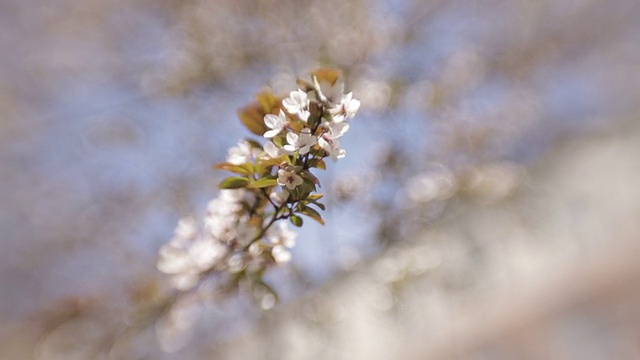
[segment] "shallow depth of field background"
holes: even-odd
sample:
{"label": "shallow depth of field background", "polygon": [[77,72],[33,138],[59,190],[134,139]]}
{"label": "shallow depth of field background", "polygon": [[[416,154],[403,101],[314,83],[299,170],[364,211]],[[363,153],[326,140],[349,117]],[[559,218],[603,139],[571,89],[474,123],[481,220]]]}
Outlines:
{"label": "shallow depth of field background", "polygon": [[[0,5],[0,359],[389,359],[393,358],[520,359],[640,359],[640,176],[640,3],[632,0],[553,1],[359,0],[296,1],[290,0],[201,0],[179,1],[123,0],[8,0]],[[173,336],[158,339],[162,322],[140,329],[126,328],[140,307],[167,289],[165,279],[155,268],[157,248],[170,239],[178,218],[187,215],[201,216],[225,173],[211,169],[239,139],[251,135],[238,123],[235,112],[265,86],[283,94],[295,89],[295,81],[320,65],[341,68],[362,108],[342,142],[349,155],[320,175],[328,206],[324,228],[309,221],[300,230],[292,264],[269,276],[283,302],[266,313],[242,296],[223,303],[206,304],[196,325],[169,331]]]}

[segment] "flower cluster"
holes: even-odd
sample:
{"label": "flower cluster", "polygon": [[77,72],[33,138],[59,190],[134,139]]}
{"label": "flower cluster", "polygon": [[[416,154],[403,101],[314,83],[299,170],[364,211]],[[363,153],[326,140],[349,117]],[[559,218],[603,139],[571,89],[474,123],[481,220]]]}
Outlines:
{"label": "flower cluster", "polygon": [[295,244],[296,233],[290,229],[287,220],[296,227],[303,224],[302,215],[325,224],[318,210],[325,210],[325,205],[318,201],[324,196],[316,192],[320,182],[310,170],[326,168],[325,158],[330,157],[334,162],[346,156],[346,151],[340,147],[340,138],[349,130],[349,122],[360,108],[360,102],[349,93],[345,94],[340,71],[322,68],[311,74],[311,82],[298,80],[298,89],[290,93],[288,97],[281,98],[267,92],[257,95],[258,102],[239,110],[240,121],[252,132],[265,140],[264,144],[253,140],[243,140],[229,150],[227,161],[217,165],[217,169],[226,170],[236,174],[220,182],[221,191],[218,197],[209,202],[206,215],[200,227],[193,218],[185,218],[179,221],[172,240],[160,248],[157,269],[171,276],[171,285],[179,291],[191,291],[210,278],[222,279],[228,288],[234,289],[243,284],[267,286],[262,279],[264,272],[276,265],[289,262],[292,257],[290,250]]}

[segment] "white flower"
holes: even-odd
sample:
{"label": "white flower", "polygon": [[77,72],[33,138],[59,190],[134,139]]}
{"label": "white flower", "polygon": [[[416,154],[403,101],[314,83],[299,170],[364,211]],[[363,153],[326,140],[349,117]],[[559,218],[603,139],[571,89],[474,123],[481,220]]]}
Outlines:
{"label": "white flower", "polygon": [[263,252],[262,244],[258,241],[254,241],[256,242],[251,243],[248,249],[249,254],[255,257],[256,257],[262,254]]}
{"label": "white flower", "polygon": [[273,247],[271,253],[274,259],[277,263],[286,263],[290,261],[292,257],[292,256],[290,252],[287,248],[278,245]]}
{"label": "white flower", "polygon": [[238,231],[238,215],[242,208],[241,201],[247,200],[248,192],[244,189],[222,189],[218,197],[210,201],[207,206],[207,214],[204,219],[204,230],[206,234],[222,242],[229,242],[235,239],[239,236]]}
{"label": "white flower", "polygon": [[229,272],[233,273],[237,273],[241,271],[245,268],[245,262],[242,254],[240,253],[234,253],[229,259],[227,263],[229,271]]}
{"label": "white flower", "polygon": [[279,206],[283,204],[288,198],[290,193],[285,190],[281,191],[277,191],[273,190],[269,195],[270,200],[275,204]]}
{"label": "white flower", "polygon": [[337,160],[346,156],[346,149],[340,149],[339,146],[340,144],[338,140],[327,135],[323,135],[318,141],[318,143],[331,157],[333,162],[336,162]]}
{"label": "white flower", "polygon": [[281,221],[276,224],[268,229],[266,233],[266,237],[272,245],[279,245],[283,246],[287,248],[291,248],[295,247],[297,234],[295,231],[289,229],[288,222]]}
{"label": "white flower", "polygon": [[266,236],[272,245],[271,253],[274,259],[278,263],[285,263],[290,261],[292,256],[289,249],[295,247],[295,239],[297,235],[294,231],[290,230],[286,222],[280,222],[268,230]]}
{"label": "white flower", "polygon": [[265,115],[264,120],[265,125],[271,129],[264,134],[264,138],[272,138],[278,135],[284,128],[287,122],[286,116],[282,110],[280,110],[278,115],[269,114]]}
{"label": "white flower", "polygon": [[193,267],[193,263],[185,247],[179,247],[172,243],[170,243],[162,246],[159,251],[159,257],[157,265],[158,270],[167,274],[177,274],[188,271]]}
{"label": "white flower", "polygon": [[187,291],[192,289],[197,285],[199,277],[198,278],[198,273],[194,272],[189,272],[187,273],[182,273],[174,275],[170,278],[170,282],[172,286],[176,289],[183,291]]}
{"label": "white flower", "polygon": [[195,264],[199,270],[204,271],[212,267],[227,254],[228,248],[211,238],[209,239],[199,239],[190,246],[189,253]]}
{"label": "white flower", "polygon": [[236,229],[237,213],[242,209],[242,205],[238,202],[234,201],[238,193],[233,190],[221,190],[220,196],[210,201],[207,206],[207,214],[204,219],[204,229],[207,234],[221,241],[227,241],[231,240],[237,236]]}
{"label": "white flower", "polygon": [[290,97],[283,99],[282,104],[290,114],[297,115],[302,121],[307,122],[310,115],[309,110],[308,112],[309,101],[307,93],[302,90],[298,89],[299,90],[290,92]]}
{"label": "white flower", "polygon": [[344,135],[348,130],[350,126],[349,123],[345,122],[326,122],[326,121],[321,125],[328,131],[328,135],[333,139],[336,139]]}
{"label": "white flower", "polygon": [[284,153],[281,148],[280,148],[272,142],[270,141],[263,146],[265,152],[267,156],[274,159],[279,157],[284,154]]}
{"label": "white flower", "polygon": [[241,205],[237,203],[227,202],[220,198],[215,198],[210,201],[207,205],[207,216],[217,217],[224,216],[231,216],[241,209]]}
{"label": "white flower", "polygon": [[283,147],[286,151],[292,153],[297,150],[303,155],[308,153],[311,147],[316,144],[317,140],[315,137],[310,134],[310,129],[304,128],[300,134],[288,133],[286,137],[288,144]]}
{"label": "white flower", "polygon": [[247,219],[242,219],[236,226],[236,235],[235,239],[237,243],[243,246],[250,243],[255,236],[256,230],[254,226],[247,224]]}
{"label": "white flower", "polygon": [[172,241],[175,244],[185,244],[192,240],[197,236],[198,232],[196,221],[191,217],[186,217],[180,219],[174,231],[174,237]]}
{"label": "white flower", "polygon": [[245,199],[249,193],[246,189],[241,188],[237,189],[221,189],[219,192],[219,199],[225,202],[230,204],[239,202]]}
{"label": "white flower", "polygon": [[200,272],[198,265],[194,260],[190,253],[190,244],[185,243],[179,244],[172,240],[171,242],[162,246],[159,251],[159,257],[157,265],[158,270],[171,276],[170,280],[173,287],[179,290],[188,290],[197,285]]}
{"label": "white flower", "polygon": [[360,101],[352,98],[352,93],[350,92],[342,97],[339,103],[335,106],[329,110],[333,118],[334,122],[342,122],[349,119],[353,118],[359,109],[361,105]]}
{"label": "white flower", "polygon": [[277,183],[282,186],[286,186],[287,189],[292,190],[303,183],[303,179],[298,175],[297,175],[295,171],[289,171],[285,169],[279,169],[278,174]]}
{"label": "white flower", "polygon": [[231,216],[207,216],[204,220],[204,227],[206,232],[208,236],[211,236],[220,241],[225,242],[229,242],[237,238],[237,227],[236,218]]}
{"label": "white flower", "polygon": [[236,147],[229,148],[227,160],[230,163],[237,165],[243,164],[251,161],[261,152],[257,149],[255,149],[246,141],[240,141]]}
{"label": "white flower", "polygon": [[333,85],[326,81],[318,82],[317,77],[313,76],[314,85],[314,89],[318,96],[320,101],[324,102],[328,102],[330,104],[335,104],[339,103],[343,95],[344,87],[344,82],[340,80],[336,80],[336,81]]}

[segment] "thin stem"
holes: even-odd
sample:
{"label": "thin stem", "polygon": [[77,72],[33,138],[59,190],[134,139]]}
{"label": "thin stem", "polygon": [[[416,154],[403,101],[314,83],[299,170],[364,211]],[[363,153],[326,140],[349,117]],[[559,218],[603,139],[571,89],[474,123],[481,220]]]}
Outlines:
{"label": "thin stem", "polygon": [[273,201],[270,197],[267,192],[264,188],[261,188],[261,190],[263,194],[270,203],[274,208],[276,211],[277,213],[278,206]]}
{"label": "thin stem", "polygon": [[281,209],[280,207],[277,207],[275,211],[267,225],[263,228],[261,230],[243,249],[246,251],[253,243],[261,239],[265,234],[270,227],[278,220],[285,218],[278,215]]}

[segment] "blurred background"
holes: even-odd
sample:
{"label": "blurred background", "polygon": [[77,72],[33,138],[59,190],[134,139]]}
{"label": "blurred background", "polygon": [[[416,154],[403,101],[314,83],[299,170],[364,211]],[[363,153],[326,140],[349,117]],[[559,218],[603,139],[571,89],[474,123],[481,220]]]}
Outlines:
{"label": "blurred background", "polygon": [[[640,359],[640,188],[640,3],[633,0],[490,0],[475,2],[456,0],[184,0],[28,0],[0,2],[0,298],[0,359]],[[211,169],[239,139],[250,135],[237,121],[236,111],[266,86],[281,94],[294,89],[295,81],[320,65],[341,68],[362,108],[342,142],[349,155],[320,175],[328,206],[324,227],[307,222],[299,234],[292,264],[268,278],[283,300],[276,308],[264,312],[242,295],[223,303],[206,303],[194,323],[190,314],[141,326],[133,319],[167,290],[166,280],[155,268],[158,247],[169,240],[178,218],[187,215],[201,216],[225,173]]]}

